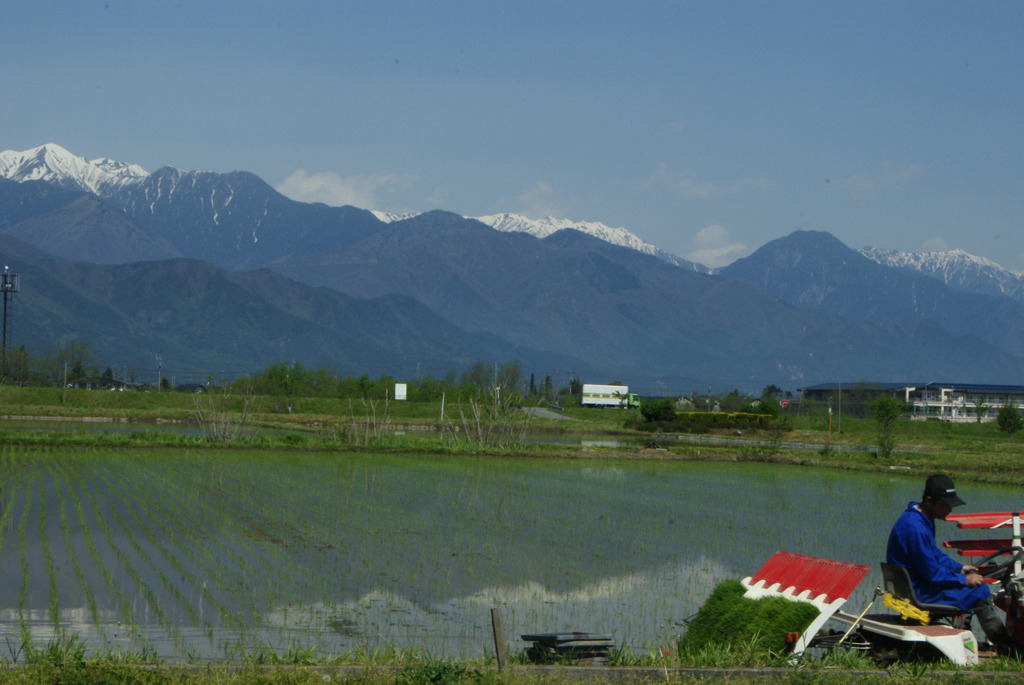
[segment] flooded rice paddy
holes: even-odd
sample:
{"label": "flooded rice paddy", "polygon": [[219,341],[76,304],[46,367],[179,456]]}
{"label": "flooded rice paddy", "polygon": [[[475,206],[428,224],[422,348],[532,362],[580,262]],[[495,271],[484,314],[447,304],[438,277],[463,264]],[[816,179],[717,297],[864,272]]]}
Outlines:
{"label": "flooded rice paddy", "polygon": [[[13,652],[28,640],[41,647],[58,635],[77,634],[92,650],[143,651],[173,660],[231,659],[254,653],[313,647],[325,655],[364,650],[415,649],[429,656],[481,656],[492,653],[489,609],[499,608],[512,647],[522,633],[576,630],[613,634],[618,644],[639,651],[670,641],[719,580],[748,576],[776,549],[868,564],[873,568],[850,602],[859,613],[880,581],[877,569],[891,522],[919,492],[925,474],[866,474],[746,464],[516,459],[169,450],[35,449],[15,447],[0,452],[0,642]],[[1008,509],[1018,505],[1012,488],[961,486],[969,510]],[[953,534],[952,525],[940,523],[940,536]]]}

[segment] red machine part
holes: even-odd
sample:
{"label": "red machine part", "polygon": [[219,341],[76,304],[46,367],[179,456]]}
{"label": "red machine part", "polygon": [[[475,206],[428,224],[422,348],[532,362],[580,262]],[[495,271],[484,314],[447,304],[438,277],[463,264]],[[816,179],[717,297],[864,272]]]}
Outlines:
{"label": "red machine part", "polygon": [[[993,555],[1003,550],[1021,546],[1021,512],[988,512],[953,514],[947,515],[946,520],[953,522],[961,529],[979,529],[994,530],[1008,528],[1012,529],[1012,538],[1001,538],[966,540],[951,540],[944,543],[944,547],[957,550],[961,556],[972,557],[981,557]],[[1010,592],[1002,592],[995,596],[994,603],[1006,613],[1006,628],[1016,644],[1024,646],[1024,621],[1021,617],[1024,613],[1024,598],[1019,597],[1019,583],[1011,583],[1015,588],[1006,588]],[[1018,562],[1016,573],[1020,573],[1021,569]]]}
{"label": "red machine part", "polygon": [[984,512],[980,513],[959,513],[949,514],[945,520],[956,523],[959,529],[994,529],[1006,527],[1011,527],[1013,523],[1013,517],[1020,514],[1016,512]]}
{"label": "red machine part", "polygon": [[863,565],[814,557],[783,551],[776,551],[751,578],[751,584],[764,580],[764,586],[768,587],[778,583],[781,588],[793,588],[793,595],[809,590],[811,598],[823,595],[828,603],[840,598],[845,600],[870,569]]}

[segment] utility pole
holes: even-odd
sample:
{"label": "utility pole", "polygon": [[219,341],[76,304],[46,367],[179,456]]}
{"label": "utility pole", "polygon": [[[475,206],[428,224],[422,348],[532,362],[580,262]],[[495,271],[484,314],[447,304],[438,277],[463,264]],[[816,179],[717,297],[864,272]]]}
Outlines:
{"label": "utility pole", "polygon": [[19,288],[19,275],[10,272],[9,267],[5,265],[3,272],[0,276],[0,291],[3,295],[2,348],[2,358],[0,358],[0,365],[2,368],[3,379],[5,382],[7,375],[7,335],[10,316],[10,306],[14,293],[18,292]]}

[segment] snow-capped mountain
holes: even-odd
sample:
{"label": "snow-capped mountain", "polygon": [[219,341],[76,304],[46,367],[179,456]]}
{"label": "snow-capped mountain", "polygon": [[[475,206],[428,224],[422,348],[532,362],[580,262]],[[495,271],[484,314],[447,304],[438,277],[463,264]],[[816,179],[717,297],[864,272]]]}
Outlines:
{"label": "snow-capped mountain", "polygon": [[941,281],[951,287],[963,291],[989,295],[1001,295],[1024,301],[1024,274],[1009,270],[988,259],[970,254],[960,249],[924,252],[903,252],[878,248],[866,247],[858,251],[881,265],[908,268]]}
{"label": "snow-capped mountain", "polygon": [[[106,158],[99,158],[91,161],[75,155],[57,144],[49,143],[24,151],[7,150],[0,153],[0,176],[16,181],[43,180],[68,189],[86,191],[107,198],[124,190],[132,189],[131,199],[121,201],[122,208],[133,214],[131,205],[142,201],[151,203],[163,196],[173,196],[174,187],[167,187],[170,179],[178,182],[169,184],[175,187],[181,183],[193,184],[199,179],[211,175],[166,168],[154,176],[161,176],[160,183],[149,183],[142,187],[151,176],[143,167]],[[674,265],[700,272],[710,272],[707,268],[683,259],[644,241],[625,228],[613,227],[597,222],[577,221],[552,217],[534,220],[519,214],[503,213],[473,218],[497,230],[523,232],[542,239],[560,230],[573,229],[612,244],[655,256]],[[372,211],[379,220],[390,223],[415,217],[418,213],[398,213]],[[222,202],[231,203],[232,192],[221,192]],[[215,218],[225,207],[215,207],[211,209]],[[215,194],[208,200],[214,203]]]}
{"label": "snow-capped mountain", "polygon": [[553,217],[534,219],[514,213],[502,213],[475,217],[470,217],[500,231],[511,232],[523,232],[542,239],[562,230],[569,229],[576,230],[614,245],[624,247],[657,257],[674,265],[700,272],[710,272],[707,268],[684,259],[644,241],[627,229],[619,227],[611,227],[599,222],[577,221]]}
{"label": "snow-capped mountain", "polygon": [[375,210],[371,210],[372,214],[381,221],[385,223],[393,223],[393,222],[412,218],[419,215],[419,213],[395,213]]}
{"label": "snow-capped mountain", "polygon": [[[706,267],[689,261],[646,242],[625,228],[611,227],[599,222],[576,221],[569,219],[550,217],[534,219],[516,213],[501,213],[467,218],[476,220],[499,231],[527,233],[541,240],[559,231],[567,229],[576,230],[611,244],[635,250],[639,252],[657,257],[676,266],[704,273],[711,273]],[[376,217],[386,223],[412,218],[418,214],[412,213],[399,214],[380,211],[372,211]]]}
{"label": "snow-capped mountain", "polygon": [[[403,349],[418,362],[438,348],[438,366],[472,362],[483,347],[463,335],[483,332],[516,355],[535,349],[536,368],[591,369],[594,376],[636,375],[648,378],[679,373],[679,358],[686,359],[688,377],[760,380],[783,376],[793,380],[847,376],[893,381],[913,377],[965,377],[980,382],[1001,382],[1024,374],[1024,302],[960,292],[925,274],[877,263],[828,236],[798,232],[753,254],[720,279],[664,264],[664,254],[627,231],[591,222],[495,215],[473,220],[441,209],[411,217],[291,200],[249,172],[214,173],[162,168],[152,173],[105,159],[88,161],[51,146],[0,156],[0,236],[9,255],[28,247],[81,265],[66,270],[89,282],[101,307],[118,300],[124,308],[98,316],[91,304],[56,323],[52,312],[76,310],[66,299],[81,286],[61,286],[27,255],[16,258],[36,293],[51,292],[53,302],[23,318],[38,321],[36,344],[44,345],[71,331],[96,330],[92,340],[120,342],[119,329],[144,331],[123,352],[108,347],[106,355],[179,349],[178,356],[213,364],[240,358],[250,365],[291,356],[297,340],[323,340],[333,365],[360,368],[375,360],[387,368],[398,352],[376,339],[403,334],[371,313],[384,308],[416,329],[434,332]],[[354,324],[324,298],[357,297],[341,307],[372,312]],[[231,296],[228,275],[251,271],[254,288]],[[317,289],[317,297],[260,275],[264,269]],[[268,334],[267,318],[280,330],[295,329],[293,338]],[[297,312],[318,323],[316,330],[292,322]],[[226,329],[232,334],[225,340],[204,337]],[[541,240],[524,239],[507,231],[528,232]],[[414,300],[426,309],[411,310],[405,300]],[[354,337],[340,345],[337,330]],[[510,358],[497,351],[482,358]],[[813,302],[793,299],[817,293]]]}
{"label": "snow-capped mountain", "polygon": [[[257,179],[249,174],[215,174],[208,172],[188,172],[166,167],[152,175],[140,166],[105,158],[91,160],[75,155],[57,144],[49,143],[24,151],[0,151],[0,177],[18,181],[42,180],[67,189],[94,193],[134,216],[154,211],[157,204],[171,201],[179,189],[190,189],[216,226],[232,212],[230,206],[240,196],[253,194],[250,189]],[[885,266],[909,268],[939,280],[951,287],[965,291],[1024,300],[1024,274],[1008,270],[991,261],[959,250],[915,253],[864,247],[860,252],[870,259]],[[502,232],[523,232],[543,239],[561,230],[572,229],[612,244],[653,256],[685,269],[710,274],[710,269],[686,260],[644,241],[627,229],[597,222],[548,217],[536,220],[513,212],[469,217]],[[413,218],[418,214],[372,211],[378,220],[388,223]],[[255,210],[265,215],[268,211],[265,200]],[[197,186],[203,186],[203,193],[199,194]],[[252,240],[260,238],[253,231]]]}
{"label": "snow-capped mountain", "polygon": [[6,150],[0,153],[0,176],[16,181],[42,180],[68,189],[85,191],[103,195],[111,190],[142,181],[150,174],[138,165],[120,162],[106,158],[99,158],[91,161],[73,154],[57,144],[48,143],[41,146],[23,151]]}

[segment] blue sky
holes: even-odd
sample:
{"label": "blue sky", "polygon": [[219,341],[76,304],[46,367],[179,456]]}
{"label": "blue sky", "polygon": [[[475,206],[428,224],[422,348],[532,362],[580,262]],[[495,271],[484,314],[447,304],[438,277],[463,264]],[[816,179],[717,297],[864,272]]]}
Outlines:
{"label": "blue sky", "polygon": [[294,198],[399,212],[445,209],[467,215],[509,212],[601,222],[625,228],[669,251],[717,267],[797,229],[828,231],[848,245],[913,250],[959,248],[1024,271],[1024,50],[1024,2],[728,2],[530,2],[421,2],[33,1],[1,2],[0,149],[25,149],[52,141],[85,158],[110,157],[154,170],[164,165],[221,172],[249,170]]}

